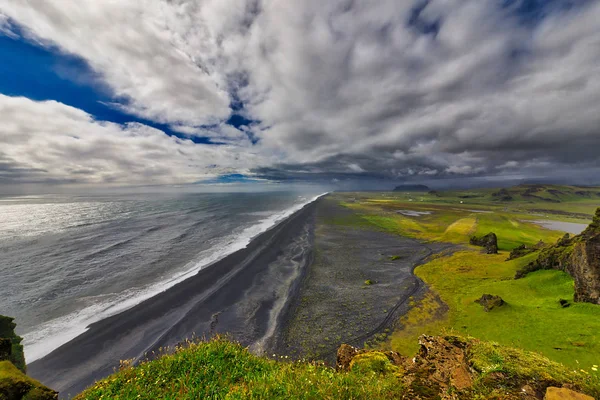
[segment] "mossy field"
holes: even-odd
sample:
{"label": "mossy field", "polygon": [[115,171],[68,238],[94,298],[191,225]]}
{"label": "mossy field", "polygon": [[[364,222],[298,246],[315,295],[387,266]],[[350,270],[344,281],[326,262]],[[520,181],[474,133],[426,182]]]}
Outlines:
{"label": "mossy field", "polygon": [[[355,216],[335,223],[351,225],[368,223],[375,228],[400,235],[433,242],[449,242],[460,245],[460,250],[452,253],[436,255],[427,263],[416,268],[415,274],[425,281],[431,290],[430,294],[415,302],[413,309],[402,318],[386,346],[405,354],[417,351],[416,339],[421,333],[434,334],[453,332],[537,352],[575,369],[589,370],[600,362],[600,305],[573,302],[573,280],[568,274],[558,271],[540,271],[532,273],[521,279],[514,280],[515,272],[537,257],[537,252],[509,261],[507,259],[511,250],[523,244],[533,246],[540,241],[553,245],[565,232],[546,229],[530,221],[541,219],[589,224],[596,208],[600,206],[600,189],[550,185],[523,185],[503,191],[490,189],[464,192],[398,193],[335,193],[334,198],[346,207],[355,211]],[[498,237],[499,254],[483,254],[480,247],[469,246],[469,238],[474,235],[484,235],[493,231]],[[501,296],[506,305],[487,312],[475,301],[485,293]],[[560,304],[561,299],[569,301],[566,307]]]}

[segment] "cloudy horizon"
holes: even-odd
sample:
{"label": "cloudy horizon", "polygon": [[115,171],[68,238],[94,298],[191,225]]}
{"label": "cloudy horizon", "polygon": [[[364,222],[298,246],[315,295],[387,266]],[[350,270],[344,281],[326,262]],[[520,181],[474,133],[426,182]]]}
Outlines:
{"label": "cloudy horizon", "polygon": [[445,186],[541,180],[580,184],[600,184],[600,112],[600,1],[585,0],[458,0],[362,1],[358,0],[304,1],[157,0],[137,1],[48,0],[44,1],[0,0],[0,116],[0,187],[44,191],[56,187],[91,187],[255,184],[259,187],[296,183],[340,187],[375,188],[406,181]]}

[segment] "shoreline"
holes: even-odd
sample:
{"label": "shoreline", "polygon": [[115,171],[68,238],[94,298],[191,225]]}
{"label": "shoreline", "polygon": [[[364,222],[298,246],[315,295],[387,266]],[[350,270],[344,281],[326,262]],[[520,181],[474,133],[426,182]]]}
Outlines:
{"label": "shoreline", "polygon": [[[228,247],[220,251],[214,251],[205,258],[188,262],[181,271],[169,275],[160,281],[133,290],[134,295],[123,295],[120,301],[113,300],[92,304],[84,308],[43,323],[34,330],[22,335],[24,339],[26,358],[33,362],[46,356],[56,349],[86,332],[92,324],[126,311],[147,300],[194,276],[203,269],[207,268],[231,254],[247,247],[254,239],[288,219],[307,205],[328,194],[323,193],[281,211],[270,214],[264,219],[248,227],[232,241]],[[58,338],[55,332],[61,332]]]}
{"label": "shoreline", "polygon": [[[246,247],[232,253],[202,269],[198,273],[154,296],[120,313],[91,324],[86,331],[43,357],[28,365],[30,376],[61,392],[61,399],[73,396],[95,381],[112,373],[123,359],[143,360],[153,353],[182,342],[187,338],[209,336],[226,332],[245,345],[251,345],[262,339],[264,350],[268,350],[273,342],[277,341],[278,329],[271,329],[271,337],[267,337],[270,324],[279,324],[289,304],[290,297],[298,288],[298,278],[310,259],[315,209],[323,194],[253,239]],[[280,310],[273,315],[276,305]]]}

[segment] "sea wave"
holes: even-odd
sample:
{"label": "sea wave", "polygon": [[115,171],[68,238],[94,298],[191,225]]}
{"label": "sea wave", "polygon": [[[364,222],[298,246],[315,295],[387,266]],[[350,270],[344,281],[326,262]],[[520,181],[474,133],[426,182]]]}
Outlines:
{"label": "sea wave", "polygon": [[293,206],[280,212],[272,213],[257,223],[244,229],[240,232],[226,237],[221,240],[210,249],[201,253],[180,271],[154,284],[141,288],[135,288],[110,295],[105,295],[84,299],[89,305],[73,313],[45,322],[32,331],[23,335],[24,349],[27,363],[42,358],[64,344],[74,339],[87,331],[89,326],[94,323],[127,310],[189,278],[208,266],[235,252],[245,248],[254,238],[280,223],[305,206],[315,201],[328,193],[323,193],[310,199],[302,198]]}

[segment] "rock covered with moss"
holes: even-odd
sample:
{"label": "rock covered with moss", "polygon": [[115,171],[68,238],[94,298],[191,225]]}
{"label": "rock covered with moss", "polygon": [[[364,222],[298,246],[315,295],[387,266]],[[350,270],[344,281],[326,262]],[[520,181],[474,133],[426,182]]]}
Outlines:
{"label": "rock covered with moss", "polygon": [[575,291],[574,300],[578,302],[586,302],[600,304],[600,208],[598,208],[591,224],[579,235],[572,237],[566,234],[553,246],[542,249],[537,259],[518,272],[515,278],[520,278],[533,271],[544,269],[556,269],[569,273],[575,281]]}
{"label": "rock covered with moss", "polygon": [[15,333],[16,324],[14,323],[14,319],[10,317],[0,315],[0,361],[6,360],[11,362],[24,373],[26,373],[26,367],[22,343],[22,338]]}
{"label": "rock covered with moss", "polygon": [[46,387],[39,382],[26,376],[26,367],[23,349],[21,344],[22,338],[15,334],[16,325],[13,318],[0,315],[0,399],[5,400],[54,400],[58,398],[58,393],[55,391]]}
{"label": "rock covered with moss", "polygon": [[498,243],[496,233],[491,232],[481,237],[475,236],[470,237],[470,244],[477,246],[484,247],[486,254],[498,254]]}
{"label": "rock covered with moss", "polygon": [[48,388],[37,381],[27,376],[9,361],[0,361],[0,399],[13,400],[54,400],[58,399],[58,393],[53,390]]}
{"label": "rock covered with moss", "polygon": [[474,302],[478,303],[483,306],[484,310],[484,311],[488,312],[495,308],[502,307],[505,303],[503,299],[500,296],[488,294],[484,294]]}

